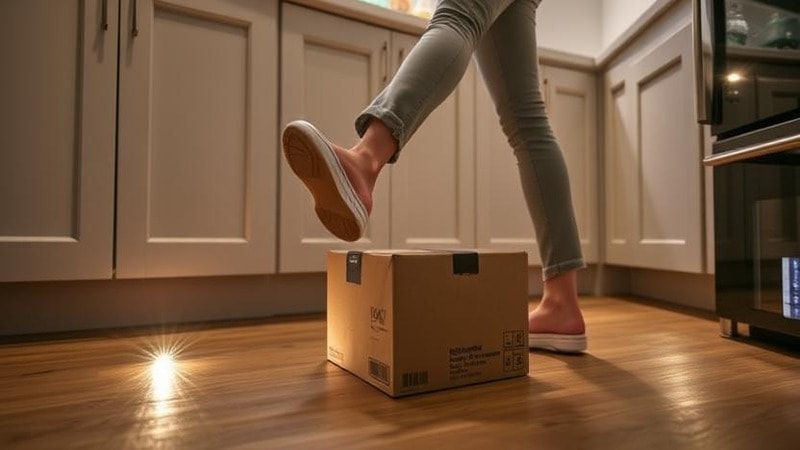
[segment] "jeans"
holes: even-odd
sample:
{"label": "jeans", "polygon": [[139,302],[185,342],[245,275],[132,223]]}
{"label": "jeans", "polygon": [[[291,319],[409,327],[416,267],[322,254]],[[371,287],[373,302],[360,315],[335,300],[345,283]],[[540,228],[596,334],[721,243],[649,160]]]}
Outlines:
{"label": "jeans", "polygon": [[399,149],[389,162],[395,162],[401,150],[428,115],[449,96],[463,76],[473,54],[494,103],[503,130],[516,156],[524,194],[533,223],[543,264],[543,276],[545,280],[564,272],[585,267],[572,205],[566,164],[549,124],[538,82],[535,30],[535,13],[540,0],[439,0],[429,25],[390,83],[356,119],[356,130],[361,137],[374,117],[391,128]]}

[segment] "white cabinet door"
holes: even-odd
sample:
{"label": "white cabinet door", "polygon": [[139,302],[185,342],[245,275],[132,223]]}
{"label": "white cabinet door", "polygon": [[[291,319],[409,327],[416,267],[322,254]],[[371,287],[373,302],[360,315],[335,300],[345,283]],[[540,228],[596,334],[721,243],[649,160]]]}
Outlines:
{"label": "white cabinet door", "polygon": [[117,5],[110,1],[104,14],[101,0],[28,1],[0,1],[0,60],[4,61],[0,75],[0,229],[0,281],[20,281],[110,278],[112,273],[114,190],[114,161],[117,51]]}
{"label": "white cabinet door", "polygon": [[597,89],[595,76],[589,73],[549,66],[541,66],[541,75],[544,99],[553,132],[564,155],[569,175],[572,199],[584,260],[588,263],[596,263],[598,259],[598,210],[597,206],[599,199],[598,189],[597,136]]}
{"label": "white cabinet door", "polygon": [[[472,126],[474,106],[474,68],[470,66],[458,87],[437,109],[432,112],[403,149],[400,160],[391,169],[391,243],[392,247],[435,248],[467,248],[475,246],[474,171],[474,139]],[[406,56],[419,38],[398,33],[392,33],[392,58],[395,73],[403,57]]]}
{"label": "white cabinet door", "polygon": [[[574,207],[585,261],[589,263],[597,262],[597,170],[596,89],[594,76],[582,72],[546,66],[540,66],[541,87],[551,125],[567,162]],[[541,261],[532,223],[522,191],[516,160],[499,123],[492,101],[483,83],[479,81],[476,91],[477,213],[477,225],[478,245],[494,248],[528,251],[530,265],[540,265]]]}
{"label": "white cabinet door", "polygon": [[540,265],[541,261],[532,223],[523,194],[515,156],[502,130],[491,98],[481,77],[477,76],[475,94],[476,98],[475,115],[476,168],[476,213],[477,243],[479,247],[527,252],[529,264]]}
{"label": "white cabinet door", "polygon": [[122,0],[120,61],[117,226],[117,276],[123,278],[271,273],[275,271],[277,146],[277,0],[174,0],[169,3],[151,0]]}
{"label": "white cabinet door", "polygon": [[[386,30],[289,4],[283,4],[282,41],[281,92],[281,128],[294,119],[305,119],[315,124],[330,140],[348,148],[357,141],[354,125],[355,119],[385,84],[390,76],[390,48],[391,33]],[[389,246],[389,194],[390,172],[385,170],[379,179],[374,194],[374,205],[365,237],[354,243],[338,240],[321,225],[314,211],[312,198],[281,156],[280,205],[280,242],[279,271],[283,273],[325,271],[326,251],[333,249],[358,249]]]}
{"label": "white cabinet door", "polygon": [[608,263],[638,267],[699,273],[703,271],[703,177],[701,144],[702,132],[695,119],[692,92],[691,28],[686,26],[629,65],[623,63],[609,71],[606,77],[607,110],[606,115],[606,254]]}

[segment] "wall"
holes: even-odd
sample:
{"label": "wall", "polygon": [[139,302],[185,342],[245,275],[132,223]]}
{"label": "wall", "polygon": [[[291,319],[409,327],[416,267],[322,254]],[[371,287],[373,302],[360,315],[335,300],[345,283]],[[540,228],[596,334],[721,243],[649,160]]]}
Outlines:
{"label": "wall", "polygon": [[[537,12],[537,46],[563,51],[591,57],[597,56],[603,49],[600,38],[602,26],[602,0],[543,0]],[[633,0],[627,3],[636,3]],[[643,2],[649,4],[650,0]]]}
{"label": "wall", "polygon": [[600,49],[598,53],[607,47],[635,22],[637,18],[656,2],[656,0],[589,0],[593,3],[600,3],[601,26],[600,39],[598,45]]}

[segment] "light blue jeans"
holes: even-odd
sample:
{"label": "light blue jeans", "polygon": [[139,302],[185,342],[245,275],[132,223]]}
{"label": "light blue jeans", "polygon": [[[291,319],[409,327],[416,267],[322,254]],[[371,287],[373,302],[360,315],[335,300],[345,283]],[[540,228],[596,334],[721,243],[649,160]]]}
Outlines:
{"label": "light blue jeans", "polygon": [[[371,119],[379,119],[391,129],[398,143],[398,149],[402,149],[428,115],[450,95],[463,76],[473,54],[492,98],[503,130],[516,156],[524,194],[534,226],[543,264],[543,276],[545,280],[564,272],[585,267],[572,205],[566,164],[550,127],[539,88],[535,31],[536,9],[541,0],[439,0],[429,25],[390,83],[356,119],[356,131],[363,137]],[[395,162],[400,151],[389,162]]]}

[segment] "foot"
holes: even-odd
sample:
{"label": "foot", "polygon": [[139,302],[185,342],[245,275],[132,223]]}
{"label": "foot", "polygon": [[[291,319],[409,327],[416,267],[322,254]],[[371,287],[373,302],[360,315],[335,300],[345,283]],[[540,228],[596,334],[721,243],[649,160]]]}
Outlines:
{"label": "foot", "polygon": [[541,301],[535,310],[529,314],[529,333],[547,333],[573,335],[585,334],[585,323],[578,303],[577,284],[577,271],[573,270],[556,275],[544,281],[544,293]]}
{"label": "foot", "polygon": [[398,147],[397,142],[393,135],[392,130],[379,120],[371,120],[362,139],[353,147],[348,149],[332,144],[334,150],[340,160],[355,191],[369,213],[371,213],[373,202],[373,191],[379,175],[382,169],[396,152]]}
{"label": "foot", "polygon": [[562,301],[558,301],[553,297],[545,296],[539,304],[533,311],[529,313],[529,333],[546,333],[572,335],[579,335],[585,333],[585,323],[581,312],[577,305],[577,300],[568,302]]}
{"label": "foot", "polygon": [[288,123],[282,134],[282,139],[286,161],[294,173],[310,192],[314,200],[314,209],[323,226],[335,236],[346,241],[353,242],[363,237],[369,218],[369,211],[351,181],[340,155],[329,141],[311,124],[305,121],[299,120]]}
{"label": "foot", "polygon": [[545,296],[537,308],[529,314],[529,327],[528,344],[529,348],[568,354],[577,354],[587,351],[587,338],[585,334],[585,326],[581,312],[577,305],[577,300],[565,302],[555,300],[551,297]]}
{"label": "foot", "polygon": [[576,270],[560,274],[545,281],[544,286],[544,294],[541,302],[529,315],[529,329],[528,342],[530,348],[572,354],[585,352],[587,348],[587,339],[585,333],[585,323],[578,303]]}
{"label": "foot", "polygon": [[335,144],[331,144],[334,151],[340,161],[351,184],[357,195],[369,214],[371,214],[373,203],[373,198],[372,193],[374,189],[375,182],[375,178],[370,176],[371,171],[369,169],[370,161],[364,154],[349,150]]}

